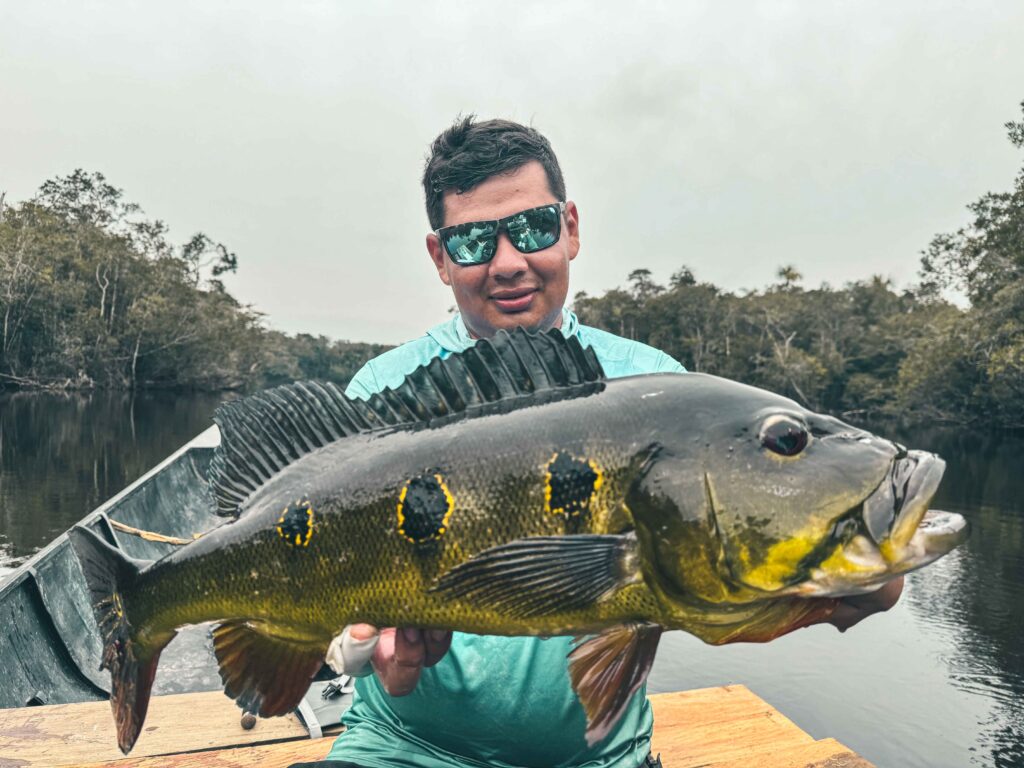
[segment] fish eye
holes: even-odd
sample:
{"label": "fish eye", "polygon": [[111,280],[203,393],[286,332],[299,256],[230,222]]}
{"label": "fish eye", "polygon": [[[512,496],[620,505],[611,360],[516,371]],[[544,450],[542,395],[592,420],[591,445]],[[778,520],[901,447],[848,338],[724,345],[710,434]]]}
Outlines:
{"label": "fish eye", "polygon": [[766,448],[776,454],[788,457],[794,456],[802,452],[806,447],[809,441],[809,434],[805,426],[795,418],[785,415],[774,415],[765,420],[760,433],[761,444]]}

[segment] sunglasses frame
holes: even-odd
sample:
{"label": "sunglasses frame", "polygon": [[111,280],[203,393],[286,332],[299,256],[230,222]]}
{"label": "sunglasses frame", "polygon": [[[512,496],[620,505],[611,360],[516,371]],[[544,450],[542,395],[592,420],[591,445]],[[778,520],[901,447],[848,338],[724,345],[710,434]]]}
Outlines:
{"label": "sunglasses frame", "polygon": [[[559,241],[561,237],[562,220],[567,206],[567,201],[558,201],[523,210],[500,219],[491,219],[466,222],[437,229],[433,232],[439,239],[442,248],[452,262],[460,267],[477,266],[489,263],[494,257],[498,248],[495,246],[494,252],[488,260],[471,263],[465,263],[458,261],[448,248],[445,233],[459,227],[478,225],[494,225],[496,230],[494,236],[495,244],[503,231],[515,249],[521,253],[535,253],[550,247]],[[525,251],[518,248],[508,232],[508,223],[514,219],[524,214],[555,206],[558,208],[558,215],[554,241],[548,246],[530,251]]]}

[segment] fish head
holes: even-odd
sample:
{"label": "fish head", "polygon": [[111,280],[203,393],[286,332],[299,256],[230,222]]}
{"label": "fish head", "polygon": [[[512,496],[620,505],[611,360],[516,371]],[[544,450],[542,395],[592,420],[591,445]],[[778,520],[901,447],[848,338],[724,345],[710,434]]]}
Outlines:
{"label": "fish head", "polygon": [[946,466],[936,454],[913,450],[827,415],[814,413],[784,397],[710,376],[699,386],[714,391],[687,415],[687,430],[700,432],[700,440],[664,438],[646,468],[643,483],[646,493],[634,511],[638,535],[653,555],[658,579],[666,593],[685,601],[744,604],[781,596],[836,597],[871,592],[896,576],[926,565],[950,551],[967,537],[967,522],[957,514],[928,510]]}

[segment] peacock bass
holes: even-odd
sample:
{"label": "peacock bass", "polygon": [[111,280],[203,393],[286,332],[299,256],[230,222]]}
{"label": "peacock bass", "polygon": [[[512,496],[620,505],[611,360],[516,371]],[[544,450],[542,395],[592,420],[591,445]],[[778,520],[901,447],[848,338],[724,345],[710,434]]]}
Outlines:
{"label": "peacock bass", "polygon": [[82,527],[71,532],[100,627],[120,748],[127,754],[142,728],[160,653],[182,625],[214,621],[213,644],[227,694],[246,710],[265,716],[285,714],[298,705],[334,636],[351,623],[448,629],[483,634],[581,637],[569,657],[570,678],[587,716],[586,740],[592,745],[607,734],[649,672],[661,631],[680,628],[710,643],[765,641],[830,615],[841,596],[867,592],[898,575],[936,560],[966,538],[966,522],[958,515],[927,510],[945,468],[941,458],[900,446],[763,390],[703,374],[651,374],[607,381],[593,352],[556,331],[534,335],[518,329],[417,369],[400,385],[364,401],[347,399],[333,384],[309,382],[283,386],[222,405],[215,417],[222,439],[210,469],[210,483],[219,513],[235,519],[154,563],[133,561]]}

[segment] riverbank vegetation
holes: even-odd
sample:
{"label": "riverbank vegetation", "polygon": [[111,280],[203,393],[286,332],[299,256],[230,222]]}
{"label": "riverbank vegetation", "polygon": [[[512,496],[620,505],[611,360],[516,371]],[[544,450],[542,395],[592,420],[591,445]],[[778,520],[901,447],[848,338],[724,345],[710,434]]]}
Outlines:
{"label": "riverbank vegetation", "polygon": [[178,247],[170,244],[165,224],[147,218],[99,173],[77,172],[45,182],[32,200],[7,207],[0,202],[0,386],[27,388],[176,388],[227,389],[274,384],[298,378],[324,378],[346,382],[366,359],[387,348],[380,345],[350,343],[302,334],[290,336],[264,328],[259,313],[235,300],[226,290],[221,277],[238,269],[238,258],[225,246],[200,233]]}
{"label": "riverbank vegetation", "polygon": [[[647,269],[635,269],[629,276],[629,287],[594,297],[578,294],[573,304],[582,322],[660,347],[693,370],[712,373],[783,393],[812,408],[861,418],[879,415],[963,423],[986,422],[1008,427],[1024,427],[1024,167],[1007,193],[987,193],[968,207],[972,220],[957,232],[935,236],[923,254],[918,285],[899,291],[884,277],[876,276],[842,286],[805,289],[795,265],[778,269],[779,282],[763,290],[735,294],[699,280],[689,268],[678,269],[666,287],[655,282]],[[1024,119],[1006,124],[1013,146],[1024,150]],[[950,289],[966,297],[970,304],[963,309],[942,298]]]}
{"label": "riverbank vegetation", "polygon": [[[701,280],[682,266],[665,286],[657,283],[647,269],[634,269],[626,289],[613,289],[600,296],[577,295],[573,305],[583,322],[660,347],[694,371],[708,372],[781,392],[812,408],[859,417],[884,415],[957,422],[982,422],[1024,427],[1024,168],[1009,192],[986,194],[968,207],[972,220],[957,232],[936,236],[923,254],[918,285],[898,290],[882,275],[835,287],[804,288],[797,265],[781,266],[777,283],[761,290],[733,293]],[[0,386],[64,388],[253,388],[306,377],[346,382],[364,361],[387,347],[267,330],[259,313],[237,301],[226,290],[221,277],[238,269],[238,259],[226,246],[198,233],[180,247],[170,244],[164,224],[148,219],[100,174],[80,171],[45,182],[33,200],[5,207],[0,199]],[[1013,145],[1024,150],[1024,119],[1006,124]],[[970,303],[963,308],[943,298],[952,290]]]}

